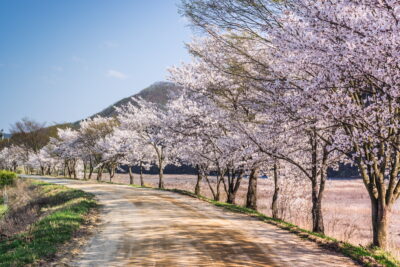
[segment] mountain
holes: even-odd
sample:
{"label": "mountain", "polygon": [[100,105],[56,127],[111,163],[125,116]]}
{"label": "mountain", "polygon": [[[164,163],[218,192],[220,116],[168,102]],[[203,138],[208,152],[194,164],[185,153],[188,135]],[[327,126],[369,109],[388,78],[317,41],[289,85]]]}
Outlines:
{"label": "mountain", "polygon": [[172,95],[176,94],[180,90],[179,86],[171,82],[167,82],[161,81],[162,82],[157,82],[144,89],[138,93],[134,95],[125,98],[117,102],[98,113],[97,113],[91,117],[98,116],[107,117],[111,117],[116,115],[115,106],[119,107],[125,105],[131,101],[132,97],[140,97],[148,101],[162,105],[166,104]]}

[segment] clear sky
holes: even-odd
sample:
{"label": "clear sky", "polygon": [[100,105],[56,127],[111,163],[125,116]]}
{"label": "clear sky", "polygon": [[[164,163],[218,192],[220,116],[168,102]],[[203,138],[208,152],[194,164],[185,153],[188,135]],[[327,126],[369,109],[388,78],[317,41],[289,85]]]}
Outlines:
{"label": "clear sky", "polygon": [[190,41],[191,33],[184,20],[177,12],[178,0],[25,0],[0,0],[0,128],[7,132],[11,123],[26,117],[50,124],[54,122],[72,122],[96,113],[122,98],[136,93],[156,81],[165,80],[167,67],[189,59],[183,43]]}

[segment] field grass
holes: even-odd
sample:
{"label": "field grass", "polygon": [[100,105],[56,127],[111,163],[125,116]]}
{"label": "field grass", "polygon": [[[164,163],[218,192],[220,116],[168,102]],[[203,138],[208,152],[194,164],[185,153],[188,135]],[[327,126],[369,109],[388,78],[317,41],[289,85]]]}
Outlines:
{"label": "field grass", "polygon": [[21,233],[1,242],[0,245],[0,266],[24,266],[36,263],[40,260],[44,259],[48,259],[57,252],[57,247],[72,238],[73,234],[85,221],[85,217],[90,211],[97,206],[92,194],[86,193],[80,190],[71,189],[63,186],[39,182],[33,182],[34,185],[38,187],[41,193],[43,206],[41,210],[46,215],[32,225],[28,231]]}

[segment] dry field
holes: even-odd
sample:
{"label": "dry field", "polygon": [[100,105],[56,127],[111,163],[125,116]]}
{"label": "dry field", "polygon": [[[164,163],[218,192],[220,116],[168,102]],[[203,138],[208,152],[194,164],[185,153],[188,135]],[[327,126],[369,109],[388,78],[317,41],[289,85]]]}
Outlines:
{"label": "dry field", "polygon": [[[329,180],[327,185],[323,202],[324,218],[326,234],[341,240],[350,242],[357,245],[367,246],[371,241],[370,204],[368,195],[361,180],[354,180],[342,179],[340,180]],[[286,185],[283,183],[281,187],[280,204],[280,208],[281,218],[307,229],[311,229],[311,219],[310,212],[311,206],[309,184],[307,181],[299,182],[294,184]],[[258,186],[258,203],[259,211],[267,215],[271,215],[270,208],[273,191],[273,182],[269,179],[259,179]],[[391,239],[390,243],[391,251],[397,258],[400,258],[400,212],[400,202],[397,203],[393,211],[393,215],[390,229]],[[170,189],[175,188],[184,190],[193,191],[195,186],[196,178],[194,175],[165,175],[165,187]],[[247,185],[247,180],[243,179],[237,198],[237,204],[241,205],[245,204]],[[144,175],[145,184],[154,187],[158,185],[158,175]],[[113,178],[113,182],[124,183],[129,183],[128,175],[122,174],[118,174]],[[212,199],[212,195],[207,183],[203,181],[201,194]],[[135,174],[135,184],[139,184],[139,177]],[[103,180],[108,181],[108,176],[104,174]],[[225,195],[222,194],[221,200],[225,200]],[[220,191],[223,192],[222,186]]]}

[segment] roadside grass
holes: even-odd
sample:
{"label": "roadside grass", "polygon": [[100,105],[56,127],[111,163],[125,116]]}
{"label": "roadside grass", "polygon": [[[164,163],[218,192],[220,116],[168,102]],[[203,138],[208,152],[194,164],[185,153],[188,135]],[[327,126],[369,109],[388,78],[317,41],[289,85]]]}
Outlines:
{"label": "roadside grass", "polygon": [[0,197],[0,218],[4,216],[3,215],[7,212],[7,208],[8,209],[6,205],[4,205],[4,201],[2,197]]}
{"label": "roadside grass", "polygon": [[[103,181],[96,181],[97,183],[101,183],[121,185],[127,185],[134,188],[140,188],[158,190],[172,192],[196,198],[232,212],[244,214],[251,216],[266,223],[271,224],[297,235],[302,238],[316,243],[322,247],[338,252],[354,260],[363,266],[369,266],[367,267],[377,266],[400,267],[400,262],[394,258],[391,254],[382,250],[375,248],[369,248],[361,246],[356,246],[346,242],[340,241],[334,238],[325,235],[312,232],[285,221],[277,219],[275,219],[257,211],[245,207],[222,202],[216,201],[200,195],[201,196],[196,195],[192,192],[179,189],[160,189],[156,187],[124,184],[125,183],[118,183]],[[67,177],[66,177],[61,178],[72,179]]]}
{"label": "roadside grass", "polygon": [[31,226],[29,230],[0,242],[0,266],[24,266],[36,263],[41,260],[50,259],[57,251],[57,247],[62,244],[71,239],[74,233],[85,221],[85,217],[92,209],[98,207],[92,194],[58,185],[51,184],[42,182],[32,181],[33,185],[38,187],[41,193],[42,198],[40,201],[42,206],[41,211],[45,215]]}

